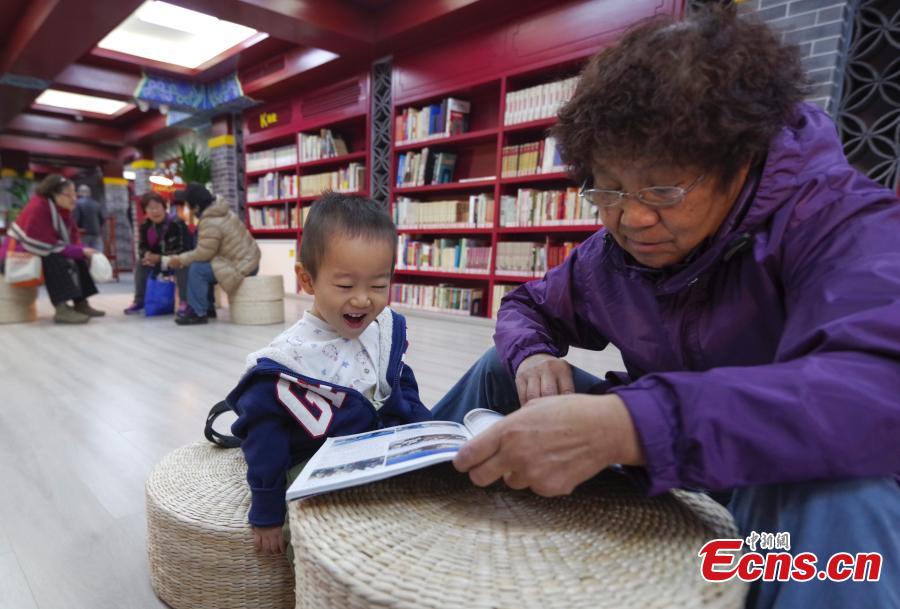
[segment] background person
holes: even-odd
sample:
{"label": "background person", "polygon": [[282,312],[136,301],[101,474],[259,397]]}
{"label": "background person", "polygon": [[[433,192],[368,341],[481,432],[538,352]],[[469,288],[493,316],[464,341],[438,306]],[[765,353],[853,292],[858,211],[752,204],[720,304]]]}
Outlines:
{"label": "background person", "polygon": [[77,225],[80,230],[82,243],[100,252],[104,251],[103,231],[105,218],[101,204],[92,197],[92,192],[89,186],[83,184],[77,187],[77,202],[73,214]]}
{"label": "background person", "polygon": [[[41,258],[45,286],[55,310],[54,321],[58,323],[71,324],[86,323],[92,317],[105,316],[105,312],[90,307],[87,298],[99,292],[89,272],[89,259],[98,250],[82,245],[78,229],[71,214],[76,205],[75,186],[71,181],[58,174],[49,174],[37,187],[34,195],[11,226],[8,235],[0,246],[0,261],[5,261],[9,238],[16,239],[18,251],[26,251]],[[71,307],[67,301],[73,301]]]}
{"label": "background person", "polygon": [[[142,196],[139,203],[146,216],[139,229],[138,259],[135,268],[135,290],[133,303],[123,311],[127,315],[138,314],[143,308],[147,280],[150,275],[166,270],[162,268],[162,258],[182,253],[189,250],[192,244],[192,238],[185,222],[173,214],[167,213],[165,199],[156,192],[148,192]],[[180,268],[174,271],[181,305],[186,310],[187,305],[188,268]]]}
{"label": "background person", "polygon": [[210,192],[200,184],[191,183],[183,190],[176,191],[174,200],[187,202],[192,211],[199,217],[196,249],[171,257],[168,263],[171,268],[176,269],[190,266],[188,276],[188,310],[175,318],[178,325],[206,324],[213,305],[210,301],[209,292],[212,285],[218,282],[229,295],[236,291],[245,277],[257,273],[261,255],[259,247],[243,221],[231,210],[228,201],[222,198],[216,201]]}
{"label": "background person", "polygon": [[[589,61],[572,100],[561,111],[555,135],[588,200],[599,206],[604,228],[579,245],[562,266],[508,294],[499,311],[494,349],[485,355],[434,409],[435,417],[458,420],[467,409],[490,406],[513,413],[465,446],[454,462],[480,486],[502,478],[511,488],[529,488],[542,495],[562,495],[611,464],[631,465],[652,495],[676,488],[730,491],[729,508],[743,537],[751,532],[790,533],[791,553],[814,552],[823,565],[836,552],[883,554],[881,582],[754,582],[746,602],[749,609],[900,607],[900,488],[896,482],[900,467],[900,205],[896,196],[849,166],[832,121],[818,108],[802,103],[803,71],[795,48],[781,45],[777,33],[728,9],[710,9],[682,21],[658,20],[643,24]],[[620,350],[627,370],[597,378],[560,360],[570,346],[601,350],[611,343]]]}

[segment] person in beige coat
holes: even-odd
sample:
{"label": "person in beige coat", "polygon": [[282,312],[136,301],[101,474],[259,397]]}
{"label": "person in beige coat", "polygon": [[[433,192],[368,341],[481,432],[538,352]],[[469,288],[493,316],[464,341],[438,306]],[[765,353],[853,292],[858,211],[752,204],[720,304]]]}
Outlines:
{"label": "person in beige coat", "polygon": [[168,259],[168,266],[175,269],[189,266],[188,277],[188,309],[176,317],[175,322],[179,325],[206,324],[210,313],[209,292],[212,285],[218,282],[229,295],[237,290],[244,278],[257,273],[261,254],[259,247],[241,219],[231,210],[227,200],[220,197],[217,201],[207,189],[197,183],[191,183],[183,190],[176,191],[174,200],[187,202],[189,206],[199,217],[196,248]]}

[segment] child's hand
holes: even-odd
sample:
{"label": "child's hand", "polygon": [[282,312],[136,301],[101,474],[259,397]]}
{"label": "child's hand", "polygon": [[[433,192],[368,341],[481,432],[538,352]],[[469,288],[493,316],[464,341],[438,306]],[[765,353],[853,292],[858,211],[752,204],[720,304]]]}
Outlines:
{"label": "child's hand", "polygon": [[257,553],[270,554],[283,554],[285,550],[285,542],[283,534],[282,526],[262,527],[253,526],[254,545]]}

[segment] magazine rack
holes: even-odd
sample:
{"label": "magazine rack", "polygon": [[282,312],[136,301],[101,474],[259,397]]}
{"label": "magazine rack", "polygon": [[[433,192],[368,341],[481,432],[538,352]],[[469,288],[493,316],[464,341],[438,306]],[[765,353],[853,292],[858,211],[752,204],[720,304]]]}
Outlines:
{"label": "magazine rack", "polygon": [[297,608],[331,607],[354,608],[415,608],[508,607],[617,609],[690,608],[739,609],[747,591],[741,582],[709,583],[701,579],[697,551],[709,539],[738,537],[729,512],[706,496],[680,491],[656,498],[646,498],[619,474],[606,474],[580,487],[572,496],[549,499],[497,485],[482,490],[445,465],[292,503],[289,508],[292,542],[294,548]]}
{"label": "magazine rack", "polygon": [[293,606],[293,579],[288,562],[283,555],[261,555],[256,553],[247,516],[250,504],[250,492],[246,480],[247,466],[241,450],[220,448],[204,441],[179,448],[167,455],[152,471],[146,485],[148,529],[147,536],[151,581],[157,596],[175,609],[286,609]]}

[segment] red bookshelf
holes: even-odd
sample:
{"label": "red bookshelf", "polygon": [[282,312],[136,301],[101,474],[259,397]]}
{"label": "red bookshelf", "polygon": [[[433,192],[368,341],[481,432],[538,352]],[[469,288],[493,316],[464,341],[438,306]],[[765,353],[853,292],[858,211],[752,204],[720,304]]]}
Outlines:
{"label": "red bookshelf", "polygon": [[[306,91],[301,95],[285,101],[275,102],[245,113],[245,155],[291,146],[296,156],[292,164],[280,164],[270,169],[253,170],[245,172],[245,188],[249,186],[268,173],[298,176],[296,193],[270,200],[246,202],[246,221],[251,233],[258,238],[295,236],[299,240],[302,231],[300,214],[321,195],[321,191],[305,194],[303,178],[348,169],[353,164],[360,164],[365,168],[354,182],[354,194],[368,195],[368,180],[370,139],[369,78],[367,73],[316,90]],[[308,136],[325,137],[324,130],[329,130],[332,137],[341,139],[348,152],[322,158],[305,158],[300,142]],[[259,223],[259,213],[268,213],[277,218],[280,214],[289,224],[289,228],[268,227]]]}
{"label": "red bookshelf", "polygon": [[[432,228],[402,228],[400,235],[419,242],[414,251],[445,246],[441,239],[474,239],[476,244],[489,247],[491,256],[488,272],[469,273],[434,270],[397,269],[394,282],[405,289],[411,285],[434,286],[434,290],[445,289],[473,290],[471,298],[481,297],[478,315],[489,317],[505,286],[520,284],[538,278],[530,273],[498,270],[498,244],[510,242],[530,242],[544,248],[548,258],[551,247],[582,241],[602,227],[592,215],[589,223],[514,226],[501,226],[501,198],[505,196],[517,197],[520,188],[538,191],[562,191],[572,198],[578,190],[568,174],[551,166],[543,173],[504,176],[504,147],[545,140],[548,130],[556,121],[554,116],[529,117],[523,113],[519,113],[520,122],[506,126],[507,94],[547,83],[554,83],[576,75],[583,61],[596,48],[589,48],[577,55],[527,69],[511,71],[492,78],[447,88],[436,85],[434,89],[422,87],[419,95],[394,95],[394,140],[400,132],[405,133],[410,120],[408,110],[431,109],[427,120],[437,111],[436,123],[440,123],[442,100],[449,97],[469,102],[468,130],[460,134],[394,143],[392,150],[392,179],[391,200],[396,220],[400,220],[397,202],[402,196],[411,199],[403,204],[410,207],[423,203],[465,200],[472,195],[485,194],[492,198],[492,220],[490,228],[440,228],[436,222],[426,222]],[[430,165],[425,166],[425,184],[404,185],[404,179],[416,176],[415,169],[405,173],[409,153],[420,153],[427,147],[431,151],[455,154],[456,160],[452,180],[446,183],[428,183]],[[447,309],[448,314],[460,315],[459,309]],[[423,309],[435,310],[431,305],[416,305]],[[538,166],[531,171],[542,171],[543,165]],[[403,63],[394,68],[403,71]],[[401,292],[395,288],[394,298]],[[398,116],[404,121],[397,125]]]}

